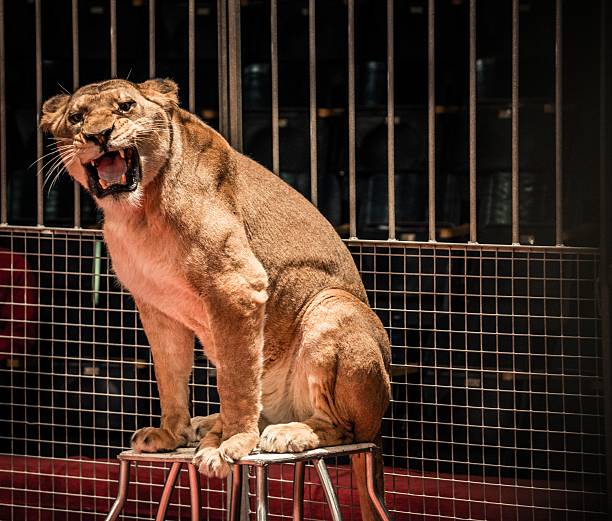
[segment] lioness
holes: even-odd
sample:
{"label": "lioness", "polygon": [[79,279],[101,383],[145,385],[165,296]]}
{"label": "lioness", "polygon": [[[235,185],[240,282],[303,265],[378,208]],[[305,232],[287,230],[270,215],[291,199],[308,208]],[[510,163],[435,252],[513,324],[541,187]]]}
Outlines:
{"label": "lioness", "polygon": [[[177,84],[165,78],[137,84],[119,79],[84,86],[71,95],[59,94],[43,104],[40,127],[60,140],[58,148],[68,173],[89,191],[104,213],[104,235],[117,277],[134,297],[151,348],[162,411],[160,428],[148,427],[136,431],[131,439],[134,451],[168,451],[200,440],[194,461],[206,475],[225,476],[231,462],[246,455],[259,444],[262,451],[291,452],[350,442],[371,441],[377,437],[391,390],[387,371],[390,358],[389,339],[380,321],[368,306],[366,293],[350,254],[331,226],[307,200],[262,166],[232,149],[223,137],[192,114],[179,108]],[[206,355],[216,367],[221,406],[219,415],[190,419],[188,386],[193,360],[194,334],[201,340]],[[373,518],[374,514],[365,510],[364,517]]]}

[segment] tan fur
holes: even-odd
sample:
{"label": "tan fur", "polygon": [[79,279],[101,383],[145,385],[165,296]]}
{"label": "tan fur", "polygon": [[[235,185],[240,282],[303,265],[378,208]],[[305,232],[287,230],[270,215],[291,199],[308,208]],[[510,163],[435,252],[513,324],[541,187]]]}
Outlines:
{"label": "tan fur", "polygon": [[[133,434],[132,445],[138,451],[171,450],[201,438],[195,460],[204,474],[225,475],[231,462],[249,453],[258,444],[266,451],[298,451],[323,445],[375,440],[389,399],[389,342],[380,321],[367,305],[366,294],[351,256],[330,225],[307,200],[260,165],[232,149],[221,135],[178,106],[176,85],[169,80],[153,80],[137,85],[120,79],[82,87],[71,96],[61,95],[48,100],[43,107],[41,127],[72,147],[62,149],[68,173],[87,188],[87,175],[82,165],[102,154],[99,146],[82,137],[114,126],[107,146],[111,149],[136,145],[141,159],[143,177],[136,191],[95,199],[104,212],[104,234],[117,276],[135,298],[152,351],[162,410],[161,428],[144,428]],[[216,365],[221,408],[219,416],[190,420],[188,409],[188,383],[193,356],[194,334],[200,338],[209,359]],[[119,113],[116,102],[130,99],[137,103],[128,114]],[[83,114],[83,123],[71,124],[66,118],[77,110]]]}

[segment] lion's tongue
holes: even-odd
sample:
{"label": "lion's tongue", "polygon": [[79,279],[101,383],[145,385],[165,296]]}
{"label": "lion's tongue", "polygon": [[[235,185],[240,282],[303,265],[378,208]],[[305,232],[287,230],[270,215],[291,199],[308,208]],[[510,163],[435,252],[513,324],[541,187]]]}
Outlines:
{"label": "lion's tongue", "polygon": [[97,165],[98,176],[108,184],[117,184],[122,182],[122,177],[127,171],[127,165],[123,158],[119,154],[112,156],[104,156]]}

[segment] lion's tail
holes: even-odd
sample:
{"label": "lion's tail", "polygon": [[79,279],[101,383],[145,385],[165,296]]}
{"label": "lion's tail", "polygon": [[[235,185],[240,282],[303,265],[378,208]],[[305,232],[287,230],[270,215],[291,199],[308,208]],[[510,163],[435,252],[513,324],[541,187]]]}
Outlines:
{"label": "lion's tail", "polygon": [[[366,456],[363,452],[352,456],[352,465],[353,477],[358,491],[361,513],[363,521],[380,521],[380,518],[370,498],[367,485],[366,462]],[[378,449],[374,454],[374,484],[382,499],[384,497],[384,465],[381,452]],[[379,448],[381,445],[381,437],[378,433],[374,441]]]}

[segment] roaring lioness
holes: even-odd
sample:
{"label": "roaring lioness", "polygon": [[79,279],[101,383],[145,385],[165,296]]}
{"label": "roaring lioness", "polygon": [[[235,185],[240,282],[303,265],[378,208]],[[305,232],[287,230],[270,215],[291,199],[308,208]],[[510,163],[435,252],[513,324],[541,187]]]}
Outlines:
{"label": "roaring lioness", "polygon": [[[104,235],[117,277],[134,297],[152,352],[162,411],[160,428],[146,427],[133,433],[132,446],[135,451],[166,451],[199,441],[194,461],[203,474],[225,476],[231,463],[257,447],[270,452],[294,452],[323,446],[374,440],[379,432],[383,414],[389,402],[389,341],[381,322],[367,304],[367,296],[351,256],[331,226],[306,199],[265,168],[231,148],[221,135],[178,105],[177,84],[164,78],[136,84],[120,79],[83,86],[72,95],[55,95],[43,105],[40,126],[59,140],[58,150],[70,175],[89,191],[104,214]],[[193,360],[194,334],[201,340],[206,355],[216,367],[220,414],[190,419],[188,386]]]}

